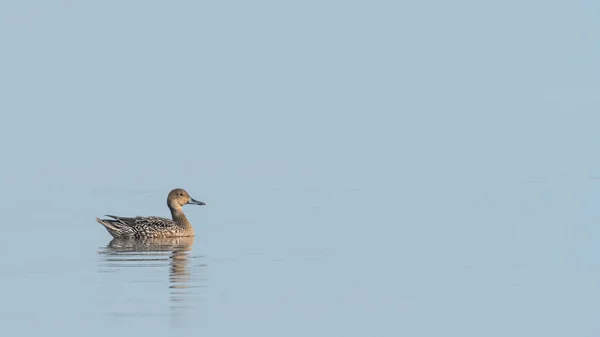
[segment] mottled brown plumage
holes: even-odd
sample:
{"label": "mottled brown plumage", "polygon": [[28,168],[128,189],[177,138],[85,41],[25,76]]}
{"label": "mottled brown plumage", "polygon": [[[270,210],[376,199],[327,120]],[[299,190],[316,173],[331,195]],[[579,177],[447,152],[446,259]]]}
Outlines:
{"label": "mottled brown plumage", "polygon": [[187,204],[204,205],[206,203],[192,199],[184,189],[175,189],[169,192],[167,200],[167,204],[171,212],[172,219],[153,216],[147,217],[141,217],[139,216],[132,218],[109,215],[112,219],[103,219],[95,218],[99,223],[103,225],[114,238],[154,238],[177,237],[189,237],[194,236],[194,231],[190,223],[184,214],[181,207]]}

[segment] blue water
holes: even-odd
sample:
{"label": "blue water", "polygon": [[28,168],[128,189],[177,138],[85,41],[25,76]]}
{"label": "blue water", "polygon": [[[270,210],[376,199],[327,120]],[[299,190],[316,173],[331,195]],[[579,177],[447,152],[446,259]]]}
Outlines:
{"label": "blue water", "polygon": [[[0,3],[1,74],[0,127],[0,208],[3,218],[0,240],[0,326],[7,335],[32,336],[54,332],[67,336],[143,335],[274,336],[598,336],[600,332],[599,211],[600,191],[598,65],[596,2],[524,2],[489,4],[431,2],[422,4],[384,2],[216,3],[137,1],[113,2],[34,2]],[[166,193],[179,186],[208,205],[183,208],[198,234],[191,241],[117,242],[93,219],[104,214],[168,216]]]}

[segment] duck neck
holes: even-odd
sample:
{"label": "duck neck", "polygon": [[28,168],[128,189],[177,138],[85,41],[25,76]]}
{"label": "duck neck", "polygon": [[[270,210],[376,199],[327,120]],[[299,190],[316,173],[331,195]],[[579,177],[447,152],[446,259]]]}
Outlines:
{"label": "duck neck", "polygon": [[169,207],[171,212],[173,221],[179,226],[185,229],[191,229],[191,225],[187,218],[183,212],[181,207]]}

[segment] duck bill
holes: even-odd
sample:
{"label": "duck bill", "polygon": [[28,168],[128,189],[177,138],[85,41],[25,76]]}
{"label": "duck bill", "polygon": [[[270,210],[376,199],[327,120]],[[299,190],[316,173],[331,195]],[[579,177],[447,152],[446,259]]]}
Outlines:
{"label": "duck bill", "polygon": [[200,205],[205,205],[207,204],[201,201],[196,200],[192,198],[191,197],[187,204]]}

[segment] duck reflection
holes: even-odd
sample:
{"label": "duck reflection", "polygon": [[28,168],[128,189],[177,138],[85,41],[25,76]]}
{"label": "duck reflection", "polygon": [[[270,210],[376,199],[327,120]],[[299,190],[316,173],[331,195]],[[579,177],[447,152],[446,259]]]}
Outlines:
{"label": "duck reflection", "polygon": [[[99,253],[103,256],[103,272],[115,272],[121,269],[140,267],[163,268],[168,266],[170,309],[173,325],[184,325],[188,313],[192,304],[201,298],[198,292],[205,280],[204,276],[206,267],[203,256],[192,256],[191,253],[194,242],[194,237],[178,237],[176,238],[149,238],[141,240],[121,239],[114,239],[105,247],[101,248]],[[143,273],[147,276],[145,280],[137,280],[137,282],[161,282],[152,278],[153,274]],[[191,261],[199,258],[198,263],[191,263]],[[122,280],[130,283],[133,280]]]}

